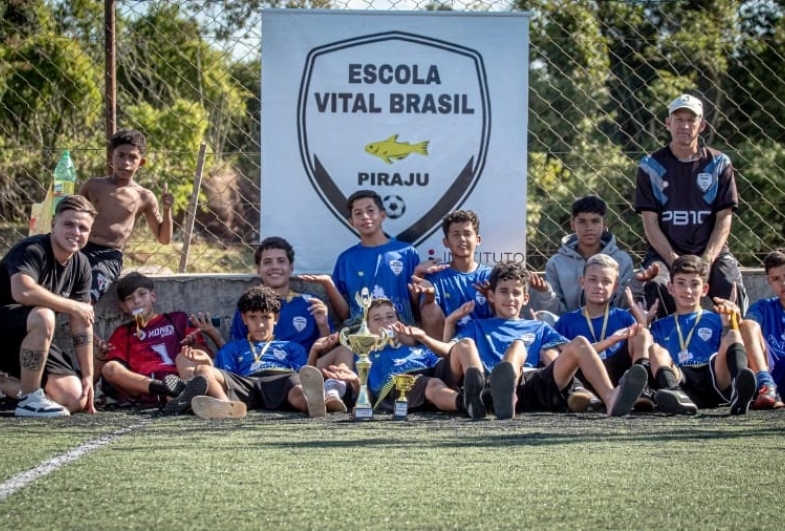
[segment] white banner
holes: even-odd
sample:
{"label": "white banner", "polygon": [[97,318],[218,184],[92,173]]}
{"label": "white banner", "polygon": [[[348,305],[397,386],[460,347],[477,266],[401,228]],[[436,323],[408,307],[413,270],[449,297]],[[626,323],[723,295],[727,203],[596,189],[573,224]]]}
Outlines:
{"label": "white banner", "polygon": [[454,208],[473,210],[480,216],[483,241],[476,259],[490,265],[504,259],[524,260],[526,225],[528,74],[528,14],[299,10],[263,10],[262,53],[262,117],[261,236],[284,236],[295,247],[298,272],[331,272],[338,253],[358,242],[358,236],[347,222],[346,197],[360,189],[374,190],[384,198],[388,216],[383,225],[387,235],[415,244],[422,258],[451,259],[442,242],[441,218]]}

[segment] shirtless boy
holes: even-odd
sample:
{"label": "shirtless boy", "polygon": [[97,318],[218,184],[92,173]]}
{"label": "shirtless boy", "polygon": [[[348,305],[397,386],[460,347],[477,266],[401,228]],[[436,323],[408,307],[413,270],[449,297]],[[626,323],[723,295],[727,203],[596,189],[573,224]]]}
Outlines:
{"label": "shirtless boy", "polygon": [[78,193],[86,197],[98,211],[88,243],[81,251],[88,257],[93,276],[90,297],[93,304],[105,294],[112,283],[119,275],[122,269],[122,250],[132,233],[136,220],[143,214],[159,244],[167,244],[171,241],[173,230],[172,208],[173,198],[165,182],[161,202],[163,212],[159,211],[159,203],[153,192],[139,185],[134,179],[136,172],[145,163],[146,139],[139,131],[124,129],[115,133],[111,139],[113,173],[109,177],[93,177],[82,185]]}

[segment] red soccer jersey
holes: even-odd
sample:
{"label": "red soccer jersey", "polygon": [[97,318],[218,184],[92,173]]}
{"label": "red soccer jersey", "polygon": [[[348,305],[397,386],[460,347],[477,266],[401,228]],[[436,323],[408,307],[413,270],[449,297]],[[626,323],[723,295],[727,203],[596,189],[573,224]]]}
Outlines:
{"label": "red soccer jersey", "polygon": [[[117,328],[108,341],[114,348],[109,351],[107,356],[108,360],[119,360],[132,371],[149,377],[162,378],[168,374],[177,374],[175,360],[181,349],[180,343],[185,336],[199,330],[189,325],[188,316],[183,311],[157,315],[142,328],[137,336],[137,327],[135,322],[128,323]],[[208,350],[201,335],[197,335],[197,347]]]}

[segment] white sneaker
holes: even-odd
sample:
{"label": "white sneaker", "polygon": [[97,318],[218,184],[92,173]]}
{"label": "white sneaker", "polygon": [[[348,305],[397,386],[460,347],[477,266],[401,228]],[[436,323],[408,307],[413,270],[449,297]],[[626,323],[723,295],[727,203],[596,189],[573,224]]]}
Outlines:
{"label": "white sneaker", "polygon": [[40,388],[34,392],[27,394],[18,404],[15,410],[15,416],[20,417],[59,417],[70,416],[70,412],[66,408],[55,402],[47,398],[44,393],[43,389]]}
{"label": "white sneaker", "polygon": [[191,407],[195,415],[200,418],[207,419],[239,419],[244,418],[247,414],[247,407],[245,403],[237,401],[224,401],[204,395],[200,395],[193,398],[191,402]]}
{"label": "white sneaker", "polygon": [[329,389],[325,394],[325,405],[327,412],[333,413],[338,412],[346,412],[347,408],[341,398],[339,391],[336,389]]}

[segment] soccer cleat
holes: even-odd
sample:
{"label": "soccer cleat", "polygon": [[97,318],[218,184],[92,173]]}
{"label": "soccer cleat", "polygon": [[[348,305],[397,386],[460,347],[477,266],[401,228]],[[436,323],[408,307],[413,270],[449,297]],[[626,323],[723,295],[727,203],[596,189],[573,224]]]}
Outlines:
{"label": "soccer cleat", "polygon": [[183,390],[178,396],[171,399],[164,407],[162,413],[167,416],[183,414],[191,408],[191,400],[197,396],[205,395],[208,388],[208,380],[203,376],[200,375],[195,377],[186,384]]}
{"label": "soccer cleat", "polygon": [[300,379],[303,391],[307,404],[309,417],[313,418],[326,416],[326,411],[324,385],[324,379],[320,370],[313,366],[305,365],[299,371]]}
{"label": "soccer cleat", "polygon": [[24,398],[19,401],[15,410],[15,416],[20,417],[42,417],[46,418],[70,416],[68,409],[46,397],[42,388],[40,388],[35,391],[26,395]]}
{"label": "soccer cleat", "polygon": [[648,381],[648,374],[645,368],[640,365],[633,365],[624,375],[621,379],[616,389],[615,396],[612,404],[608,404],[608,416],[614,417],[627,415],[629,413],[636,401],[640,396]]}
{"label": "soccer cleat", "polygon": [[194,397],[191,401],[191,407],[195,415],[200,418],[207,419],[237,419],[244,418],[247,414],[247,408],[245,403],[238,401],[226,401],[204,395],[200,395]]}
{"label": "soccer cleat", "polygon": [[490,386],[495,412],[496,418],[500,420],[510,419],[514,417],[514,405],[516,386],[516,376],[514,368],[512,364],[506,361],[502,361],[491,371],[490,378]]}
{"label": "soccer cleat", "polygon": [[161,380],[166,388],[166,396],[176,397],[183,392],[186,386],[185,382],[180,379],[178,375],[172,374],[167,375]]}
{"label": "soccer cleat", "polygon": [[757,396],[752,404],[752,409],[757,410],[774,409],[777,404],[777,393],[775,388],[772,388],[765,384],[762,384],[758,390]]}
{"label": "soccer cleat", "polygon": [[730,406],[730,415],[743,415],[748,412],[751,402],[756,392],[756,388],[757,384],[754,372],[748,368],[741,369],[732,383],[732,388]]}
{"label": "soccer cleat", "polygon": [[482,399],[482,394],[485,384],[484,374],[481,369],[474,367],[468,367],[464,375],[463,398],[464,407],[469,417],[475,420],[483,419],[487,416],[487,411]]}
{"label": "soccer cleat", "polygon": [[672,415],[680,414],[689,415],[697,414],[698,408],[684,391],[678,388],[671,389],[660,389],[655,392],[654,399],[658,410],[664,413]]}

